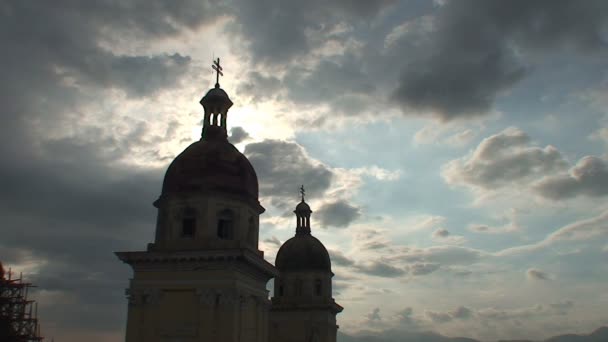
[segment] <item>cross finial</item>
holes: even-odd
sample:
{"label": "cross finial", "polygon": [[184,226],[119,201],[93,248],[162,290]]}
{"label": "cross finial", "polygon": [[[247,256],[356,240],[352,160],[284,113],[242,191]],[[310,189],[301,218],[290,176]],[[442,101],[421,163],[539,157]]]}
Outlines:
{"label": "cross finial", "polygon": [[216,71],[216,82],[215,87],[218,88],[219,88],[219,77],[220,75],[223,76],[222,68],[220,65],[220,59],[218,56],[217,60],[213,60],[212,69]]}
{"label": "cross finial", "polygon": [[302,184],[299,190],[300,190],[300,191],[302,202],[304,202],[305,192],[304,186]]}

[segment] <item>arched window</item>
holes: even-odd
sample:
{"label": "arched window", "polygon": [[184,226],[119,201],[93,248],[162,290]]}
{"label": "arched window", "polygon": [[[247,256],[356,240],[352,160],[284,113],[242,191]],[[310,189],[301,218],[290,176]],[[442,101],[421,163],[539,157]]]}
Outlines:
{"label": "arched window", "polygon": [[315,287],[314,292],[315,290],[315,295],[320,296],[321,296],[322,290],[322,281],[320,279],[316,279],[315,282]]}
{"label": "arched window", "polygon": [[186,208],[183,215],[182,219],[181,234],[182,237],[193,238],[196,232],[196,211],[192,208]]}
{"label": "arched window", "polygon": [[296,279],[295,282],[295,295],[297,296],[301,296],[302,294],[302,280],[298,279]]}
{"label": "arched window", "polygon": [[233,239],[233,233],[234,215],[231,210],[226,209],[221,211],[218,215],[217,226],[217,236],[221,239]]}

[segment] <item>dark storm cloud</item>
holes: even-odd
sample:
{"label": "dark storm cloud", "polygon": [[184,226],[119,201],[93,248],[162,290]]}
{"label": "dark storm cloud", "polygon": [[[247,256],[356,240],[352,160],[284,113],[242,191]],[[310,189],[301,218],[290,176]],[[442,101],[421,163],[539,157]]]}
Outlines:
{"label": "dark storm cloud", "polygon": [[[316,104],[329,104],[332,111],[347,115],[357,115],[380,103],[385,106],[389,100],[400,106],[406,115],[430,115],[444,121],[482,116],[490,112],[497,98],[508,91],[535,69],[535,64],[542,63],[544,55],[570,51],[581,56],[606,53],[605,31],[608,24],[608,4],[600,0],[593,0],[575,4],[565,0],[518,1],[508,2],[475,0],[449,1],[432,9],[419,10],[419,4],[410,4],[421,16],[383,17],[390,26],[369,27],[368,20],[379,18],[384,9],[390,9],[393,2],[340,1],[328,3],[317,1],[281,3],[278,7],[275,0],[261,2],[246,2],[236,8],[234,32],[244,38],[255,63],[261,62],[281,76],[264,76],[257,72],[251,73],[241,85],[242,89],[259,99],[275,96],[283,90],[288,99],[299,105]],[[334,55],[324,56],[319,63],[313,65],[300,63],[303,59],[312,57],[316,48],[330,41],[340,47]],[[265,93],[256,88],[256,84],[268,86],[272,91]],[[361,46],[356,48],[348,44],[353,37]],[[406,13],[410,7],[395,5]]]}
{"label": "dark storm cloud", "polygon": [[312,103],[316,101],[330,102],[338,100],[337,94],[345,94],[364,95],[374,92],[375,86],[367,75],[362,71],[360,66],[354,58],[347,55],[340,61],[323,60],[312,70],[300,68],[293,68],[285,75],[283,83],[287,86],[289,98],[298,103]]}
{"label": "dark storm cloud", "polygon": [[[100,87],[117,87],[134,96],[151,94],[162,87],[171,86],[186,72],[190,59],[179,54],[141,55],[121,55],[109,50],[106,46],[119,45],[125,38],[135,38],[150,41],[157,38],[167,37],[188,28],[195,28],[211,18],[207,16],[209,5],[205,1],[174,2],[157,0],[125,2],[120,4],[102,0],[93,4],[64,1],[57,1],[50,3],[35,3],[27,1],[10,1],[3,4],[1,27],[4,54],[0,58],[6,71],[5,80],[14,87],[34,87],[33,91],[37,91],[34,80],[51,81],[55,87],[61,87],[65,80],[72,82]],[[26,88],[24,95],[30,94],[30,89]],[[45,96],[42,91],[38,96]]]}
{"label": "dark storm cloud", "polygon": [[606,160],[592,156],[587,156],[583,158],[571,169],[569,174],[550,176],[543,179],[534,185],[534,189],[542,196],[554,200],[559,200],[571,198],[578,196],[599,197],[608,195],[608,163]]}
{"label": "dark storm cloud", "polygon": [[[461,117],[472,117],[482,115],[490,110],[496,98],[519,81],[529,72],[527,54],[559,52],[559,48],[570,48],[583,54],[606,50],[605,32],[608,22],[608,3],[600,0],[577,3],[565,0],[521,1],[498,1],[467,0],[463,1],[448,1],[437,10],[431,25],[426,28],[428,36],[417,48],[414,57],[405,59],[398,86],[392,94],[392,99],[401,104],[406,112],[411,109],[427,111],[445,121]],[[396,41],[395,46],[408,47],[407,43]],[[403,35],[403,39],[411,39],[412,33]]]}
{"label": "dark storm cloud", "polygon": [[302,57],[328,39],[345,39],[339,35],[333,32],[339,24],[370,19],[388,5],[395,2],[391,0],[372,1],[360,0],[342,0],[326,2],[321,0],[299,1],[263,0],[265,1],[235,1],[236,18],[234,29],[245,39],[255,62],[279,63],[283,64],[295,58]]}
{"label": "dark storm cloud", "polygon": [[265,140],[261,142],[247,144],[244,153],[253,165],[260,181],[260,191],[262,195],[289,198],[295,198],[298,193],[298,185],[304,183],[307,193],[314,197],[321,196],[329,188],[333,175],[332,171],[324,165],[316,162],[307,155],[302,147],[296,143],[278,140]]}
{"label": "dark storm cloud", "polygon": [[281,80],[276,77],[264,75],[257,71],[250,71],[244,78],[237,88],[238,93],[246,94],[252,96],[255,102],[268,99],[272,99],[279,95],[279,91],[281,88]]}
{"label": "dark storm cloud", "polygon": [[[169,37],[188,29],[194,29],[211,20],[208,2],[201,1],[153,1],[123,2],[101,1],[84,3],[69,1],[38,2],[30,1],[5,1],[0,4],[0,39],[3,47],[1,55],[0,100],[3,104],[0,129],[0,174],[3,190],[0,194],[0,214],[4,221],[1,229],[0,258],[15,264],[31,261],[42,266],[30,279],[41,289],[55,294],[40,302],[41,319],[61,331],[80,329],[119,329],[124,322],[125,301],[123,292],[128,278],[128,268],[120,265],[112,253],[116,250],[143,249],[154,235],[154,209],[151,204],[160,190],[162,175],[161,170],[129,168],[120,165],[118,161],[128,157],[135,145],[145,142],[150,133],[145,124],[135,124],[124,142],[103,134],[103,130],[83,124],[88,105],[98,104],[111,94],[108,90],[118,89],[130,97],[147,96],[176,85],[189,69],[190,58],[174,52],[150,55],[124,54],[113,51],[110,47],[127,45],[129,39],[147,42]],[[56,132],[66,133],[68,127],[76,127],[77,136],[57,137]]]}
{"label": "dark storm cloud", "polygon": [[319,219],[322,227],[326,227],[330,226],[335,227],[346,227],[361,216],[361,209],[348,203],[346,200],[339,200],[334,202],[324,204],[316,211],[316,215]]}

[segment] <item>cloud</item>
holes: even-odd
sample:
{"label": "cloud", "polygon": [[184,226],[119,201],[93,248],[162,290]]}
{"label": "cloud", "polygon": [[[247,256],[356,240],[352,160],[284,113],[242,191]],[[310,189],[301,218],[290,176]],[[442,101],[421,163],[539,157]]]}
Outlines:
{"label": "cloud", "polygon": [[361,216],[361,209],[348,203],[346,200],[339,200],[337,201],[323,204],[317,211],[317,216],[319,219],[322,227],[326,227],[330,226],[337,227],[346,227]]}
{"label": "cloud", "polygon": [[440,228],[433,232],[432,236],[435,238],[444,238],[449,236],[450,234],[448,230],[444,228]]}
{"label": "cloud", "polygon": [[296,104],[330,103],[333,112],[341,112],[346,115],[355,115],[367,108],[365,97],[375,91],[375,85],[354,60],[347,58],[340,61],[322,60],[312,70],[296,67],[289,70],[283,80],[287,90],[287,96]]}
{"label": "cloud", "polygon": [[476,315],[481,319],[491,321],[516,320],[523,319],[530,319],[534,317],[564,315],[575,305],[572,301],[566,300],[568,301],[562,301],[555,303],[551,303],[547,305],[539,304],[533,306],[510,309],[499,309],[491,307],[477,310]]}
{"label": "cloud", "polygon": [[414,223],[408,226],[409,229],[414,230],[427,230],[437,228],[447,222],[447,218],[442,216],[434,215],[423,215],[425,216],[415,217],[414,219]]}
{"label": "cloud", "polygon": [[[187,1],[176,3],[153,0],[144,2],[100,2],[93,4],[64,1],[34,4],[20,1],[3,2],[0,6],[0,30],[4,47],[0,60],[3,71],[0,81],[0,101],[4,104],[0,116],[0,173],[4,187],[0,197],[0,214],[3,218],[1,250],[11,247],[21,252],[11,254],[12,264],[32,265],[26,277],[40,287],[35,297],[39,299],[43,329],[59,339],[76,331],[114,333],[124,325],[124,290],[130,272],[111,253],[116,250],[142,249],[152,233],[155,211],[151,204],[160,192],[163,170],[125,165],[138,156],[133,152],[153,138],[155,145],[170,138],[172,123],[167,126],[167,137],[157,137],[146,120],[150,114],[145,109],[140,121],[124,117],[123,109],[131,104],[179,85],[188,74],[192,61],[190,57],[174,51],[144,52],[134,46],[124,48],[134,36],[144,45],[151,45],[162,39],[172,38],[187,30],[194,30],[214,21],[206,1]],[[160,160],[163,156],[155,146],[146,151]],[[120,111],[111,104],[117,97],[121,99]],[[119,132],[123,125],[129,128]]]}
{"label": "cloud", "polygon": [[574,307],[574,302],[570,300],[565,300],[558,302],[549,304],[549,306],[555,310],[557,314],[567,314],[568,311]]}
{"label": "cloud", "polygon": [[374,308],[374,310],[367,315],[367,320],[370,322],[381,321],[382,319],[380,315],[380,309],[378,308]]}
{"label": "cloud", "polygon": [[319,0],[315,0],[303,2],[283,2],[279,0],[270,0],[259,3],[253,3],[249,1],[239,1],[235,7],[235,14],[234,29],[244,40],[255,62],[285,64],[320,47],[323,42],[334,39],[341,40],[341,25],[353,22],[367,21],[393,2],[384,0],[371,2],[358,0],[354,1],[342,0],[329,3]]}
{"label": "cloud", "polygon": [[266,244],[271,245],[277,248],[281,246],[282,244],[280,240],[275,236],[271,236],[273,237],[267,238],[263,240]]}
{"label": "cloud", "polygon": [[608,195],[608,162],[604,159],[592,156],[585,156],[570,170],[569,174],[563,175],[554,175],[545,177],[534,185],[534,190],[542,196],[554,200],[558,200],[567,199],[579,196],[600,197]]}
{"label": "cloud", "polygon": [[526,275],[528,279],[537,281],[550,280],[550,276],[545,272],[541,270],[535,268],[531,268],[526,271]]}
{"label": "cloud", "polygon": [[393,266],[388,262],[383,260],[374,260],[376,261],[360,263],[355,266],[355,267],[359,272],[370,275],[389,278],[399,277],[406,274],[408,272],[401,268]]}
{"label": "cloud", "polygon": [[237,144],[242,142],[250,138],[249,133],[239,126],[236,126],[231,128],[230,132],[229,141],[233,144]]}
{"label": "cloud", "polygon": [[573,7],[568,1],[547,1],[509,3],[478,1],[446,1],[433,15],[432,19],[427,19],[419,25],[411,25],[396,39],[391,31],[391,48],[400,52],[410,52],[410,56],[402,58],[400,82],[392,93],[392,99],[403,107],[405,113],[414,112],[433,115],[443,121],[480,116],[490,112],[493,104],[498,97],[506,92],[530,73],[531,55],[549,53],[562,48],[569,48],[580,53],[606,50],[602,31],[608,21],[608,5],[600,1],[587,2],[582,6]]}
{"label": "cloud", "polygon": [[440,264],[434,263],[415,263],[408,266],[408,267],[410,274],[417,276],[418,275],[426,275],[434,272],[440,268]]}
{"label": "cloud", "polygon": [[355,261],[352,259],[346,256],[341,252],[336,250],[329,250],[330,256],[331,256],[332,264],[335,264],[341,266],[350,266],[354,265]]}
{"label": "cloud", "polygon": [[269,99],[273,99],[280,93],[281,87],[281,80],[274,76],[268,76],[256,71],[250,71],[238,86],[237,89],[237,93],[242,94],[246,94],[252,96],[255,102],[261,101]]}
{"label": "cloud", "polygon": [[484,139],[473,152],[462,158],[453,160],[444,165],[442,169],[442,176],[449,185],[462,185],[486,190],[490,190],[510,185],[526,184],[547,174],[558,172],[566,168],[568,164],[559,151],[551,145],[541,148],[531,144],[529,136],[518,128],[510,127],[497,134]]}
{"label": "cloud", "polygon": [[514,232],[520,228],[512,222],[505,225],[496,227],[482,224],[473,224],[468,227],[468,230],[476,233],[489,234],[502,234]]}
{"label": "cloud", "polygon": [[469,143],[475,138],[476,134],[473,130],[469,129],[465,129],[465,130],[456,133],[446,138],[445,141],[446,142],[448,146],[456,146],[458,147],[467,145]]}
{"label": "cloud", "polygon": [[265,140],[246,145],[244,153],[253,165],[260,181],[260,191],[263,196],[274,196],[294,199],[297,194],[297,189],[300,184],[305,184],[307,193],[314,197],[321,197],[330,186],[334,174],[331,169],[308,156],[303,147],[294,142],[290,142],[278,140]]}
{"label": "cloud", "polygon": [[422,262],[427,262],[442,265],[469,265],[477,262],[481,260],[485,254],[481,251],[465,247],[449,245],[443,246],[433,246],[425,248],[404,247],[400,252],[392,256],[394,258],[398,260],[402,260],[409,263]]}
{"label": "cloud", "polygon": [[545,248],[559,242],[568,241],[583,241],[604,236],[608,236],[608,211],[605,211],[597,216],[587,219],[576,221],[558,229],[547,236],[542,240],[537,243],[507,248],[495,254],[501,256],[508,255],[517,255],[523,253],[531,252]]}
{"label": "cloud", "polygon": [[458,235],[452,235],[447,229],[443,228],[439,228],[432,233],[431,237],[435,240],[445,244],[462,244],[466,242],[466,238],[462,236]]}
{"label": "cloud", "polygon": [[435,323],[444,323],[449,322],[453,320],[459,319],[464,320],[471,318],[474,314],[472,310],[464,306],[460,306],[454,310],[446,312],[434,311],[429,310],[425,311],[425,316]]}

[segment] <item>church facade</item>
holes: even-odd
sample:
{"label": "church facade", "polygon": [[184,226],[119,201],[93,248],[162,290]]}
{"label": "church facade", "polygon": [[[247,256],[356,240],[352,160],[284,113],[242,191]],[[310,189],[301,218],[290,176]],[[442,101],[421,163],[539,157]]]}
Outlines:
{"label": "church facade", "polygon": [[[133,277],[127,290],[128,306],[126,342],[193,342],[206,341],[229,342],[335,342],[337,332],[336,315],[343,309],[332,299],[332,275],[329,254],[321,242],[311,234],[310,223],[311,211],[303,196],[296,208],[296,235],[281,246],[274,266],[264,259],[264,253],[258,249],[259,217],[265,210],[258,200],[258,180],[253,166],[227,139],[227,117],[232,101],[218,83],[200,101],[204,109],[203,132],[200,140],[192,144],[176,157],[166,172],[160,196],[153,204],[158,209],[155,239],[144,251],[116,252],[118,258],[133,268]],[[274,277],[274,296],[270,299],[266,284]]]}

